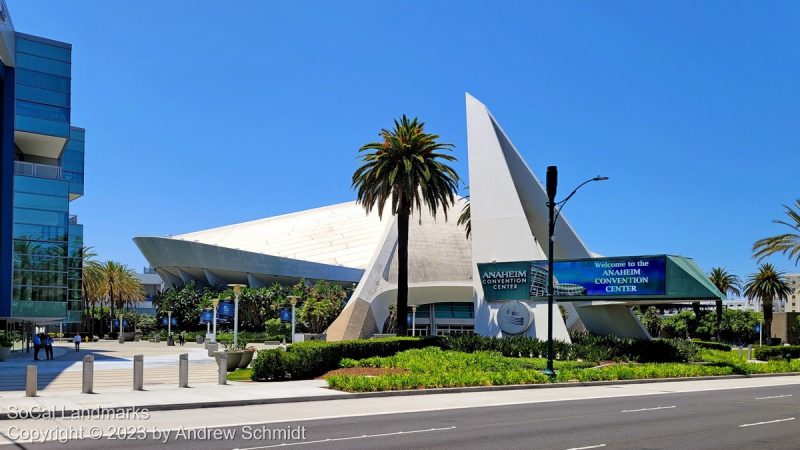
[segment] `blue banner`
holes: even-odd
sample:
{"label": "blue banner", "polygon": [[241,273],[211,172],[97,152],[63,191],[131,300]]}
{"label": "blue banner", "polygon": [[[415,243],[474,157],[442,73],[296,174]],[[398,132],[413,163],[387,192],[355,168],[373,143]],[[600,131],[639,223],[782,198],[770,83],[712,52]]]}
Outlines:
{"label": "blue banner", "polygon": [[128,321],[127,319],[123,319],[122,323],[123,327],[128,327]]}
{"label": "blue banner", "polygon": [[220,302],[218,306],[218,315],[224,317],[234,317],[234,303],[229,301],[224,302]]}
{"label": "blue banner", "polygon": [[113,322],[113,327],[115,328],[119,328],[119,321],[118,319],[114,319]]}
{"label": "blue banner", "polygon": [[292,312],[290,307],[282,307],[284,308],[280,308],[279,313],[281,323],[291,323],[292,319]]}
{"label": "blue banner", "polygon": [[200,315],[200,323],[203,324],[208,323],[213,321],[213,311],[207,310],[203,311]]}

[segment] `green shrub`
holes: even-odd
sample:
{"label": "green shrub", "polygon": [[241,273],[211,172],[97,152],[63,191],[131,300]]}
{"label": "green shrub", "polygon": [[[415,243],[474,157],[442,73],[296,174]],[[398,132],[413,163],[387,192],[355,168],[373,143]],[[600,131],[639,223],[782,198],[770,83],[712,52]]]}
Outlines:
{"label": "green shrub", "polygon": [[312,379],[338,367],[342,358],[361,359],[377,356],[390,356],[402,351],[432,346],[441,346],[441,340],[436,337],[423,338],[401,337],[333,342],[314,341],[297,343],[292,345],[285,351],[277,349],[259,351],[254,363],[252,379],[256,381],[267,381],[289,379]]}
{"label": "green shrub", "polygon": [[[690,341],[678,340],[653,340],[622,338],[611,336],[599,336],[586,333],[573,333],[572,344],[560,341],[554,341],[555,359],[566,360],[580,359],[592,361],[674,362],[684,362],[696,359],[697,351]],[[443,337],[444,348],[465,352],[494,351],[509,357],[546,357],[547,342],[522,336],[498,338],[475,335],[452,335]]]}
{"label": "green shrub", "polygon": [[732,345],[718,342],[703,341],[697,340],[692,340],[693,344],[701,348],[703,348],[724,351],[730,351]]}
{"label": "green shrub", "polygon": [[756,359],[766,361],[784,359],[788,357],[793,358],[800,358],[800,346],[764,346],[760,347],[754,347],[754,355]]}

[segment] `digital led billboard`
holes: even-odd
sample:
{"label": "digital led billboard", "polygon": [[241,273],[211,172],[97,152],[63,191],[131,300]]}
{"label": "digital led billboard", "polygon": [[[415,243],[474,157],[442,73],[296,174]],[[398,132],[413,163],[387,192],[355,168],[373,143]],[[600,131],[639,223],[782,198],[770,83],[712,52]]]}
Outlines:
{"label": "digital led billboard", "polygon": [[[573,297],[601,297],[609,299],[642,296],[662,296],[666,294],[666,256],[634,256],[630,257],[599,258],[554,261],[554,296],[562,300],[578,299]],[[518,300],[547,298],[547,261],[510,262],[478,264],[479,273],[484,292],[484,298],[489,301]]]}

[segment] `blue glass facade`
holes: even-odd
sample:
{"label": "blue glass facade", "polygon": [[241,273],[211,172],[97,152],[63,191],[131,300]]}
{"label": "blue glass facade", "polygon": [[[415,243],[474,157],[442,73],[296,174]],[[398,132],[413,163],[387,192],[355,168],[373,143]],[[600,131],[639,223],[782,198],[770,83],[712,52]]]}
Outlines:
{"label": "blue glass facade", "polygon": [[70,203],[84,194],[84,163],[85,129],[71,126],[71,45],[21,33],[15,33],[15,67],[3,66],[2,130],[1,190],[0,223],[2,233],[0,242],[0,317],[15,321],[80,323],[81,319],[81,271],[83,240],[83,227],[70,212]]}

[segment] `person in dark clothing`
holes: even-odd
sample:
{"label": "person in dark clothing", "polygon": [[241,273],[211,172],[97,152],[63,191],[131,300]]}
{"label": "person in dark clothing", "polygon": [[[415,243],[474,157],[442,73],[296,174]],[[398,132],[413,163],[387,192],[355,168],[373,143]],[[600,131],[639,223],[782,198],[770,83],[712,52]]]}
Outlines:
{"label": "person in dark clothing", "polygon": [[33,339],[34,351],[34,360],[39,360],[38,356],[41,349],[42,345],[41,339],[39,335],[34,335]]}
{"label": "person in dark clothing", "polygon": [[53,339],[50,335],[46,335],[45,340],[45,346],[46,358],[49,360],[53,360]]}

